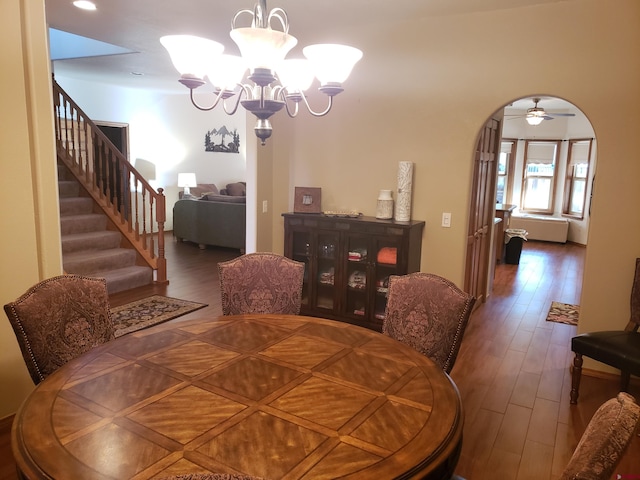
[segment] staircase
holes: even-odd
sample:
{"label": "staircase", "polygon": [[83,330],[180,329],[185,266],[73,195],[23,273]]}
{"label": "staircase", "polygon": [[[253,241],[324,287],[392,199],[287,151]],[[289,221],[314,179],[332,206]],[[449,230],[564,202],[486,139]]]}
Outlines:
{"label": "staircase", "polygon": [[121,247],[125,242],[119,231],[115,229],[109,229],[109,218],[103,213],[95,213],[100,211],[91,197],[81,195],[81,187],[64,165],[58,165],[58,175],[63,266],[65,272],[95,277],[102,277],[106,279],[109,294],[153,283],[153,270],[148,266],[136,265],[137,255],[134,249]]}
{"label": "staircase", "polygon": [[163,284],[168,283],[164,245],[164,225],[166,218],[166,201],[162,188],[155,190],[129,162],[107,137],[54,80],[53,84],[54,116],[58,165],[63,268],[65,272],[105,278],[110,294],[152,283]]}

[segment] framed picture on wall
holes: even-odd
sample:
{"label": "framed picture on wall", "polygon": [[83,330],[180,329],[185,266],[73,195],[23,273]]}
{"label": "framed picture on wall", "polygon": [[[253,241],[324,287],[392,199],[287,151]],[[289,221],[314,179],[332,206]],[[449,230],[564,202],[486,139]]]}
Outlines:
{"label": "framed picture on wall", "polygon": [[321,206],[321,188],[315,187],[295,187],[294,200],[294,213],[322,213]]}

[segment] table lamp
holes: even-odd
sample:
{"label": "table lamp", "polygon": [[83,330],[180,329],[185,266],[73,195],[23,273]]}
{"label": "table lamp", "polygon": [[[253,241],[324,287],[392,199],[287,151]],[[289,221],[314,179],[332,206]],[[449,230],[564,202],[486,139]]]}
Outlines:
{"label": "table lamp", "polygon": [[196,177],[195,173],[178,173],[178,187],[183,187],[184,189],[183,193],[183,197],[191,197],[190,191],[190,187],[197,187]]}

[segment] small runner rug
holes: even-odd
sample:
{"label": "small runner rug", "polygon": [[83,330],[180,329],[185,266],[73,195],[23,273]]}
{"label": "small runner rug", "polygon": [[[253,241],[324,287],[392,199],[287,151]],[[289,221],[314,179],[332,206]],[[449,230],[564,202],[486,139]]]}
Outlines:
{"label": "small runner rug", "polygon": [[568,304],[557,302],[552,302],[548,315],[546,319],[548,321],[573,325],[578,325],[579,309],[579,305]]}
{"label": "small runner rug", "polygon": [[161,323],[208,306],[206,304],[182,300],[174,298],[158,295],[155,295],[110,309],[114,325],[116,337]]}

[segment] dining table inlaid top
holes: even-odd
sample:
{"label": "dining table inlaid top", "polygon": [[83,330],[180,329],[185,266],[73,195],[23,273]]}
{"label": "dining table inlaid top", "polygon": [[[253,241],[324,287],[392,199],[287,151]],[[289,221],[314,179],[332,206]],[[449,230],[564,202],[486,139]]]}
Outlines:
{"label": "dining table inlaid top", "polygon": [[176,320],[120,337],[69,362],[39,384],[17,412],[12,431],[12,446],[17,466],[26,478],[86,479],[158,479],[172,475],[199,472],[240,473],[268,479],[332,479],[449,478],[460,452],[462,433],[462,410],[458,392],[450,378],[427,357],[378,332],[340,322],[301,316],[273,315],[243,315]]}

